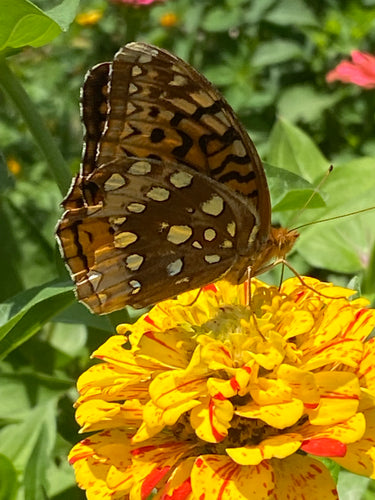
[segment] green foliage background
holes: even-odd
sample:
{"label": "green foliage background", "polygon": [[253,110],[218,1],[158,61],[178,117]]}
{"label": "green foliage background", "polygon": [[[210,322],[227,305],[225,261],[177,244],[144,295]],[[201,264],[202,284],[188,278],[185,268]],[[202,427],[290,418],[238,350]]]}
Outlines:
{"label": "green foliage background", "polygon": [[[338,83],[328,86],[324,75],[354,49],[375,52],[375,0],[323,0],[317,3],[306,0],[171,0],[140,8],[97,0],[35,1],[40,10],[26,0],[0,1],[0,237],[0,395],[0,500],[79,499],[85,496],[75,485],[73,473],[66,461],[68,451],[78,438],[72,405],[76,397],[75,380],[90,365],[89,354],[113,332],[115,323],[134,320],[135,312],[125,311],[106,317],[95,317],[74,300],[71,283],[55,245],[54,228],[61,213],[59,204],[80,161],[82,132],[79,116],[79,90],[87,69],[100,62],[111,59],[120,46],[132,40],[146,41],[167,48],[195,66],[221,90],[244,123],[264,160],[272,197],[274,222],[292,226],[375,206],[375,149],[374,126],[375,91]],[[299,272],[357,288],[371,299],[375,296],[374,262],[375,212],[369,212],[304,228],[290,261]],[[374,493],[373,482],[344,472],[339,475],[340,499],[370,499]],[[308,209],[294,218],[332,163],[336,167]],[[102,17],[93,24],[77,23],[76,14],[89,14],[94,9],[101,11]],[[176,15],[173,25],[165,26],[169,14]],[[277,283],[277,273],[264,278]]]}

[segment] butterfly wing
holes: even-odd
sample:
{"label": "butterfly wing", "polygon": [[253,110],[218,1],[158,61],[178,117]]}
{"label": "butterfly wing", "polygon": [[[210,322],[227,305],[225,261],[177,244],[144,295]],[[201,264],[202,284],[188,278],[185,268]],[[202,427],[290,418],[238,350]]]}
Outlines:
{"label": "butterfly wing", "polygon": [[99,168],[88,177],[86,191],[90,189],[93,205],[66,211],[58,229],[58,236],[64,249],[67,262],[77,286],[77,295],[92,311],[101,314],[129,305],[137,308],[146,306],[219,279],[241,260],[240,255],[249,255],[249,240],[256,242],[257,214],[249,212],[246,200],[236,195],[227,187],[208,177],[183,166],[169,162],[124,158],[109,163]]}
{"label": "butterfly wing", "polygon": [[[267,239],[270,226],[270,202],[268,188],[261,161],[251,140],[227,102],[214,86],[191,66],[169,52],[144,43],[130,43],[119,50],[110,66],[110,73],[107,85],[103,85],[103,77],[108,66],[100,65],[94,68],[94,73],[88,75],[83,94],[83,117],[87,131],[92,122],[98,121],[87,108],[99,109],[98,102],[107,102],[108,114],[96,152],[96,165],[99,166],[122,156],[159,159],[173,161],[186,165],[228,185],[232,189],[249,198],[258,211],[263,213],[258,235]],[[100,89],[102,94],[93,99],[84,96],[94,94],[92,88]]]}
{"label": "butterfly wing", "polygon": [[[225,273],[237,279],[268,240],[270,225],[270,200],[262,165],[253,144],[226,101],[214,87],[188,64],[164,50],[143,43],[131,43],[119,50],[112,63],[97,65],[87,76],[82,95],[83,120],[86,128],[86,141],[81,169],[63,205],[67,209],[57,229],[61,250],[78,288],[78,296],[95,311],[105,313],[128,304],[138,307],[151,304],[180,292],[217,280]],[[221,248],[218,239],[203,239],[201,243],[205,252],[203,259],[196,259],[191,251],[183,260],[182,276],[164,272],[174,264],[178,268],[181,248],[186,252],[189,247],[182,243],[178,250],[163,237],[163,231],[150,232],[146,218],[128,214],[125,202],[116,206],[111,190],[103,187],[99,177],[116,164],[116,174],[121,176],[128,172],[129,162],[137,159],[162,166],[167,175],[172,166],[182,177],[190,175],[210,194],[220,196],[231,209],[232,222],[239,228],[229,246]],[[153,186],[169,190],[174,200],[174,205],[147,199],[147,218],[169,226],[187,226],[198,233],[208,228],[223,235],[224,219],[218,217],[209,224],[196,207],[203,201],[194,199],[199,191],[188,186],[184,190],[164,180],[167,184]],[[140,237],[132,245],[148,264],[138,267],[127,263],[128,254],[125,248],[118,247],[113,235],[117,234],[112,222],[115,218],[130,217],[127,231]],[[146,181],[147,174],[138,182],[133,181],[118,191],[125,199],[140,204],[143,189],[155,180],[152,173]],[[220,258],[218,262],[205,263],[204,256],[211,255]],[[187,223],[177,222],[177,214],[184,215]],[[135,290],[131,289],[130,280],[141,283]],[[142,220],[139,228],[133,225]],[[117,212],[120,205],[124,211]]]}

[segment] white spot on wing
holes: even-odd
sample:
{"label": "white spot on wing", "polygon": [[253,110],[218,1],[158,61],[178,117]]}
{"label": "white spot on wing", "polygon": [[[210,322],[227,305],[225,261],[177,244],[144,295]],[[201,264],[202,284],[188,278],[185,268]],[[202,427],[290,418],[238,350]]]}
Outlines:
{"label": "white spot on wing", "polygon": [[220,256],[216,254],[211,254],[213,255],[206,255],[204,258],[205,261],[210,264],[217,263],[221,260],[221,258]]}
{"label": "white spot on wing", "polygon": [[111,216],[113,217],[109,217],[109,223],[114,226],[120,226],[126,221],[126,217],[125,216],[123,217],[119,216],[121,217]]}
{"label": "white spot on wing", "polygon": [[149,198],[155,201],[165,201],[169,199],[170,193],[167,189],[159,187],[152,187],[148,192],[146,195]]}
{"label": "white spot on wing", "polygon": [[139,57],[138,62],[142,64],[148,63],[152,61],[152,55],[148,53],[144,53]]}
{"label": "white spot on wing", "polygon": [[104,186],[104,190],[107,191],[112,191],[117,189],[125,185],[126,183],[124,177],[118,173],[114,173],[105,181]]}
{"label": "white spot on wing", "polygon": [[130,254],[126,259],[126,267],[127,267],[132,271],[137,271],[141,266],[144,260],[144,257],[138,254]]}
{"label": "white spot on wing", "polygon": [[187,284],[190,280],[190,277],[186,277],[182,278],[176,281],[175,284],[176,285],[177,285],[187,282]]}
{"label": "white spot on wing", "polygon": [[216,231],[212,228],[207,228],[204,232],[204,237],[206,241],[213,241],[215,239],[216,235]]}
{"label": "white spot on wing", "polygon": [[136,241],[137,241],[138,237],[135,233],[129,232],[122,232],[114,235],[114,246],[117,248],[125,248]]}
{"label": "white spot on wing", "polygon": [[201,249],[203,248],[200,242],[196,240],[196,241],[193,242],[192,245],[194,248]]}
{"label": "white spot on wing", "polygon": [[152,168],[150,163],[146,161],[138,161],[134,163],[129,167],[128,172],[129,173],[133,175],[145,175],[149,173],[150,173]]}
{"label": "white spot on wing", "polygon": [[141,213],[146,209],[146,205],[145,205],[141,203],[133,202],[129,204],[128,203],[127,210],[133,213]]}
{"label": "white spot on wing", "polygon": [[90,282],[94,291],[96,291],[102,279],[102,274],[96,271],[95,271],[92,270],[87,273],[87,278]]}
{"label": "white spot on wing", "polygon": [[175,74],[173,80],[169,82],[169,85],[172,86],[183,86],[187,84],[187,79],[183,76],[179,74]]}
{"label": "white spot on wing", "polygon": [[220,246],[222,248],[233,248],[233,243],[229,240],[224,240]]}
{"label": "white spot on wing", "polygon": [[244,157],[247,153],[243,143],[239,140],[235,140],[232,144],[233,149],[235,154],[241,157]]}
{"label": "white spot on wing", "polygon": [[176,260],[167,265],[167,272],[169,276],[174,276],[180,273],[183,267],[183,260],[179,258],[179,259]]}
{"label": "white spot on wing", "polygon": [[103,205],[103,204],[101,201],[99,204],[92,206],[88,206],[86,210],[86,214],[87,216],[91,216],[98,212],[98,211],[102,209]]}
{"label": "white spot on wing", "polygon": [[126,111],[128,115],[132,114],[136,109],[136,107],[130,102],[127,103],[127,107]]}
{"label": "white spot on wing", "polygon": [[236,223],[233,221],[232,221],[227,224],[227,231],[230,235],[230,236],[234,237],[236,233]]}
{"label": "white spot on wing", "polygon": [[181,244],[187,241],[191,236],[193,232],[192,228],[190,226],[184,225],[172,225],[168,231],[167,240],[170,242],[177,245]]}
{"label": "white spot on wing", "polygon": [[134,65],[132,69],[131,73],[133,77],[140,76],[138,75],[142,74],[142,70],[139,66],[135,65]]}
{"label": "white spot on wing", "polygon": [[220,215],[223,212],[224,208],[224,200],[219,195],[215,194],[213,194],[209,199],[201,204],[201,208],[203,212],[209,215],[216,216]]}
{"label": "white spot on wing", "polygon": [[133,295],[137,293],[141,290],[141,283],[139,281],[135,280],[131,280],[130,282],[129,280],[129,285],[134,289],[131,292],[132,296]]}
{"label": "white spot on wing", "polygon": [[170,179],[171,184],[177,188],[182,188],[190,186],[193,178],[193,175],[190,174],[185,172],[179,171],[181,172],[176,172],[172,174],[171,175],[169,181]]}
{"label": "white spot on wing", "polygon": [[136,93],[138,89],[137,86],[132,83],[130,83],[129,86],[129,93],[130,95]]}

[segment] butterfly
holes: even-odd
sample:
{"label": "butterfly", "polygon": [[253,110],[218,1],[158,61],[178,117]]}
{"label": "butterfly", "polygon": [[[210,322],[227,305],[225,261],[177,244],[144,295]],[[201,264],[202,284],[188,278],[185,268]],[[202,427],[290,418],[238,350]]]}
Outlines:
{"label": "butterfly", "polygon": [[296,232],[271,227],[270,196],[262,164],[254,145],[230,106],[214,86],[191,66],[167,51],[145,43],[130,43],[120,49],[112,61],[95,66],[87,75],[82,91],[82,118],[86,131],[81,169],[63,202],[65,211],[57,227],[57,237],[63,257],[75,283],[77,297],[94,313],[105,314],[129,305],[138,308],[148,306],[186,291],[204,286],[221,278],[237,283],[243,281],[249,267],[252,276],[261,273],[271,259],[284,257],[298,236]]}

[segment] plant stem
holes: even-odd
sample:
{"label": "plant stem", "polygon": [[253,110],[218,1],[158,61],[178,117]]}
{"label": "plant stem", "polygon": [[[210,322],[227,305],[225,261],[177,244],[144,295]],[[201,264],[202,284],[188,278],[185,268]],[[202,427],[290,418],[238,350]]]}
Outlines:
{"label": "plant stem", "polygon": [[71,174],[61,153],[56,144],[54,139],[45,124],[36,107],[33,103],[15,75],[11,70],[4,58],[0,58],[0,84],[7,93],[23,117],[29,128],[34,138],[44,155],[61,192],[65,196],[71,180]]}

